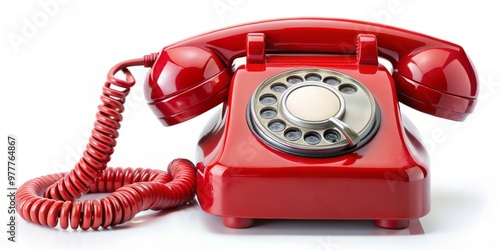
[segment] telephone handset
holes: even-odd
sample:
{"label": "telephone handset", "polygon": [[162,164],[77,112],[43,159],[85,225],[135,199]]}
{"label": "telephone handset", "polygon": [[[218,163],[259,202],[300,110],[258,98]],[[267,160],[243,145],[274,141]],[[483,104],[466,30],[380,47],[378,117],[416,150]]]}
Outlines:
{"label": "telephone handset", "polygon": [[[297,18],[248,23],[203,34],[165,47],[161,52],[121,63],[111,69],[104,87],[94,129],[85,153],[71,172],[49,175],[28,181],[19,190],[17,208],[21,216],[31,222],[53,227],[92,229],[104,228],[128,221],[138,212],[147,209],[165,209],[183,204],[193,199],[195,193],[202,209],[206,212],[223,217],[223,224],[229,227],[242,228],[251,226],[254,219],[356,219],[375,220],[376,225],[385,228],[405,228],[410,220],[422,217],[429,212],[429,164],[427,154],[412,125],[399,114],[398,101],[418,110],[435,116],[458,121],[464,120],[474,109],[478,93],[477,81],[473,66],[460,46],[421,34],[383,25],[351,20],[319,18]],[[164,125],[174,125],[190,119],[224,102],[221,112],[207,127],[198,144],[196,166],[184,159],[174,160],[167,170],[107,168],[118,134],[125,99],[135,80],[126,67],[141,65],[152,68],[145,81],[146,97],[153,111]],[[114,192],[109,196],[98,200],[81,202],[72,200],[87,192]],[[391,75],[378,61],[378,55],[390,61],[394,69]],[[232,63],[238,57],[246,57],[246,64],[232,70]],[[120,70],[125,73],[125,80],[114,76]]]}

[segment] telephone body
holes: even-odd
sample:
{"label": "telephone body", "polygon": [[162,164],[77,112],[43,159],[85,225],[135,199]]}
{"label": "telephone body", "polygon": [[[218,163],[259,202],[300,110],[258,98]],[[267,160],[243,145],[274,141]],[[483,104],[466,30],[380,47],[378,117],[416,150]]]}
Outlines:
{"label": "telephone body", "polygon": [[[346,20],[305,18],[260,22],[224,29],[185,40],[162,51],[147,80],[146,90],[152,108],[164,124],[171,125],[182,122],[224,101],[221,114],[213,120],[199,141],[197,155],[197,198],[204,212],[223,217],[224,225],[237,228],[251,226],[255,218],[306,219],[372,219],[381,227],[398,228],[407,227],[409,220],[422,217],[429,212],[429,160],[415,127],[400,115],[398,100],[425,113],[453,120],[463,120],[473,110],[477,95],[477,84],[473,67],[459,46],[420,34],[386,26]],[[351,98],[356,89],[360,96],[346,100],[343,118],[358,133],[365,133],[356,145],[349,145],[345,132],[335,124],[315,126],[316,120],[328,120],[328,116],[340,112],[329,101],[320,98]],[[246,65],[238,67],[233,73],[229,69],[234,58],[246,55]],[[378,56],[387,58],[395,67],[392,76],[378,61]],[[284,106],[302,105],[307,110],[297,110],[292,114],[282,114]],[[327,109],[330,113],[309,117],[319,109]],[[329,144],[344,144],[345,147],[328,150]],[[199,71],[193,75],[204,75],[203,79],[193,79],[189,71]],[[352,114],[364,109],[367,114]],[[323,97],[303,96],[312,93]],[[356,101],[363,102],[365,106],[357,106]],[[286,91],[300,84],[301,88]],[[336,141],[328,142],[333,135]],[[337,93],[325,87],[333,87]],[[363,124],[354,124],[361,119]],[[319,92],[307,91],[314,88]],[[192,52],[190,59],[185,57]]]}
{"label": "telephone body", "polygon": [[[199,140],[196,155],[196,193],[200,206],[205,212],[222,217],[224,226],[235,228],[250,227],[255,219],[333,219],[372,220],[382,228],[405,228],[411,220],[425,216],[430,210],[429,159],[415,126],[400,113],[398,101],[427,114],[461,122],[474,110],[478,93],[476,74],[463,49],[458,45],[414,32],[368,22],[322,18],[296,18],[250,23],[210,32],[169,45],[147,62],[151,68],[144,85],[146,97],[152,110],[164,125],[169,126],[184,122],[222,103],[222,108],[206,127]],[[394,68],[392,74],[379,63],[379,56],[387,59]],[[246,63],[233,70],[232,63],[238,57],[245,57]]]}
{"label": "telephone body", "polygon": [[[381,227],[400,228],[408,225],[408,220],[425,216],[429,210],[429,160],[415,127],[400,115],[398,100],[422,112],[454,120],[463,120],[473,110],[477,95],[476,77],[472,66],[459,46],[423,35],[386,26],[353,21],[328,19],[309,19],[305,18],[260,22],[224,29],[189,39],[165,48],[161,53],[147,80],[146,88],[151,106],[162,122],[167,125],[180,123],[224,101],[221,114],[215,118],[199,141],[197,155],[197,198],[204,212],[223,217],[224,225],[237,228],[251,226],[254,218],[331,219],[372,219]],[[299,95],[308,95],[307,87],[320,89],[319,95],[334,96],[327,90],[321,93],[322,85],[330,85],[339,90],[340,98],[350,98],[352,94],[341,90],[345,83],[362,93],[362,85],[373,97],[374,103],[358,106],[353,102],[364,101],[362,96],[347,101],[343,119],[355,124],[357,119],[374,119],[363,124],[348,125],[361,127],[356,131],[370,130],[357,144],[336,150],[316,150],[327,144],[348,144],[345,134],[335,125],[313,126],[315,119],[325,120],[329,117],[308,118],[306,113],[329,108],[315,97],[305,98],[306,111],[296,111],[296,115],[280,115],[284,106],[292,104],[279,101],[293,85],[312,83],[294,90]],[[378,61],[378,55],[386,58],[395,66],[392,76]],[[246,64],[230,72],[231,62],[240,56],[246,56]],[[290,139],[303,142],[287,146],[286,133],[293,129],[298,135],[289,135]],[[329,129],[334,131],[337,142],[325,142]],[[266,127],[277,121],[276,133]],[[270,96],[269,105],[260,103],[265,96]],[[292,120],[297,116],[306,120],[305,124]],[[368,114],[358,115],[363,109],[369,110]],[[291,101],[293,91],[286,96]],[[305,139],[314,140],[309,146]],[[204,76],[193,80],[193,75]],[[259,130],[264,130],[264,134],[259,136]]]}

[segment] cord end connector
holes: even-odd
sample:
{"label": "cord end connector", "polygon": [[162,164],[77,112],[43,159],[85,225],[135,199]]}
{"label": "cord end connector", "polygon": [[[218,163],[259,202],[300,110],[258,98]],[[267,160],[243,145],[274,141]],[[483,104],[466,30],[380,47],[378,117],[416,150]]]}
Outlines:
{"label": "cord end connector", "polygon": [[152,53],[143,57],[144,59],[144,67],[150,68],[151,67],[152,67],[158,57],[159,53],[157,51],[156,53]]}

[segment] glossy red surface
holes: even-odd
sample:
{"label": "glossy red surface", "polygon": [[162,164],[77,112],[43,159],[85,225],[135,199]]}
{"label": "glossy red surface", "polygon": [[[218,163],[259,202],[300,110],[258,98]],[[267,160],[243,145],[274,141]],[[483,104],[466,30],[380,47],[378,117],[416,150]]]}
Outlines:
{"label": "glossy red surface", "polygon": [[155,114],[160,118],[164,125],[173,125],[192,118],[212,108],[227,99],[227,95],[223,95],[220,93],[227,93],[228,84],[230,81],[230,69],[225,68],[219,57],[213,54],[210,50],[194,47],[179,47],[161,51],[152,69],[145,82],[145,94],[149,104]]}
{"label": "glossy red surface", "polygon": [[463,98],[455,95],[449,94],[430,88],[404,77],[397,73],[393,73],[393,78],[398,84],[398,95],[399,101],[408,105],[409,106],[426,113],[436,115],[436,116],[452,120],[461,121],[465,118],[464,114],[472,113],[478,100],[474,98]]}
{"label": "glossy red surface", "polygon": [[[221,116],[211,126],[200,140],[198,153],[197,196],[203,211],[224,217],[225,225],[232,227],[248,226],[249,219],[260,218],[323,219],[360,219],[377,220],[384,225],[387,220],[393,221],[387,225],[406,225],[406,220],[422,217],[429,211],[429,180],[428,157],[412,126],[404,127],[400,116],[395,84],[388,72],[380,65],[359,65],[354,55],[350,61],[342,57],[299,56],[293,57],[269,56],[265,71],[250,72],[243,68],[236,71],[232,82],[228,101]],[[370,142],[357,151],[335,157],[317,158],[309,158],[287,154],[272,148],[260,141],[248,127],[246,116],[248,101],[256,87],[268,78],[284,71],[299,68],[294,64],[288,65],[287,61],[293,61],[306,67],[326,68],[343,72],[358,80],[368,88],[380,106],[382,113],[380,129]]]}
{"label": "glossy red surface", "polygon": [[[264,33],[266,54],[295,53],[321,53],[351,55],[356,54],[357,45],[356,41],[359,34],[371,34],[377,37],[378,55],[387,58],[393,65],[395,73],[403,77],[396,80],[396,84],[407,85],[409,81],[417,85],[433,90],[435,94],[442,95],[445,100],[438,100],[439,104],[436,108],[436,99],[429,100],[425,95],[415,95],[407,92],[408,88],[397,88],[401,96],[412,96],[412,98],[401,98],[402,102],[416,109],[433,115],[455,120],[463,120],[468,116],[470,109],[463,109],[462,112],[454,110],[455,106],[468,102],[473,103],[477,97],[478,91],[477,79],[473,67],[463,49],[455,44],[418,33],[384,25],[352,20],[317,18],[295,18],[274,20],[249,23],[218,30],[187,39],[165,47],[153,69],[149,82],[151,89],[152,100],[164,99],[187,90],[191,85],[185,83],[200,84],[218,72],[230,73],[228,69],[235,58],[245,56],[247,52],[247,34],[252,33]],[[185,56],[178,59],[186,63],[179,68],[169,69],[171,54],[181,50],[188,50]],[[214,60],[218,61],[214,74],[202,74],[205,70],[203,62]],[[173,110],[156,107],[158,117],[167,121]],[[186,92],[192,102],[201,102],[213,93],[207,93],[195,97]],[[161,72],[176,79],[159,77]],[[192,56],[208,52],[207,56]],[[191,73],[192,68],[200,69],[195,73]],[[225,85],[230,83],[221,81],[217,84]],[[161,95],[154,94],[161,88]],[[446,115],[449,109],[453,115]],[[258,55],[252,55],[251,61]],[[452,95],[456,98],[445,98]],[[188,105],[187,109],[193,107]]]}
{"label": "glossy red surface", "polygon": [[357,40],[357,59],[359,64],[367,64],[378,65],[378,52],[377,39],[375,35],[371,34],[359,34]]}
{"label": "glossy red surface", "polygon": [[265,35],[262,33],[251,33],[247,35],[246,57],[246,63],[247,65],[252,64],[264,64],[265,62],[266,53],[265,48]]}

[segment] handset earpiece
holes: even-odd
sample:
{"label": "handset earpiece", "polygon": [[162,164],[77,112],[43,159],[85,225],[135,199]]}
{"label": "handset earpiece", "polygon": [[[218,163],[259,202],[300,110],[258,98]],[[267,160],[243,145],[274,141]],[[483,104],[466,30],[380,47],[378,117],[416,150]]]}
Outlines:
{"label": "handset earpiece", "polygon": [[429,46],[418,51],[412,52],[399,58],[395,64],[393,76],[398,88],[398,97],[400,101],[420,111],[440,117],[453,120],[462,121],[472,112],[475,106],[478,91],[477,86],[477,80],[473,66],[468,59],[463,49],[457,45],[453,47],[441,45],[441,47],[435,46]]}
{"label": "handset earpiece", "polygon": [[155,114],[164,125],[168,126],[177,124],[183,122],[209,110],[227,99],[228,89],[231,78],[232,72],[230,67],[220,59],[218,55],[208,49],[191,46],[184,46],[180,47],[168,47],[163,49],[151,69],[145,81],[145,95],[150,106]]}

